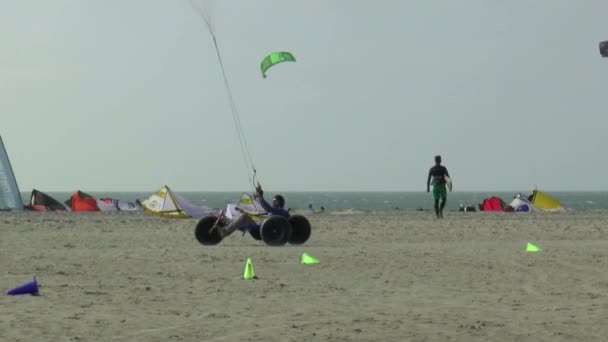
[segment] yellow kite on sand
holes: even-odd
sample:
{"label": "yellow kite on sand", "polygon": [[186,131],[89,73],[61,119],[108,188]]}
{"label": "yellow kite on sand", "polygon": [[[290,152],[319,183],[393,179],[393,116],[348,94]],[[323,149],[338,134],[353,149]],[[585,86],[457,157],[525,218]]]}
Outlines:
{"label": "yellow kite on sand", "polygon": [[203,206],[197,205],[192,203],[182,196],[173,192],[169,187],[165,185],[158,191],[142,201],[142,206],[146,213],[166,218],[193,218],[198,219],[210,215],[216,215],[218,210]]}
{"label": "yellow kite on sand", "polygon": [[533,192],[531,203],[535,207],[545,211],[565,211],[565,209],[559,201],[551,196],[536,189]]}

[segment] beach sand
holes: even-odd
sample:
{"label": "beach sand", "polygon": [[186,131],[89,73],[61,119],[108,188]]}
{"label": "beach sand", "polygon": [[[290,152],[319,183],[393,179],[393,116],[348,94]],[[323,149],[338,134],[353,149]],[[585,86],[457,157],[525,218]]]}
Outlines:
{"label": "beach sand", "polygon": [[[162,219],[142,213],[0,213],[0,288],[5,292],[37,276],[40,287],[40,296],[0,296],[0,341],[435,341],[608,341],[608,211],[530,214],[448,212],[444,220],[436,220],[431,212],[331,213],[308,215],[314,229],[310,240],[302,246],[269,247],[237,232],[216,246],[202,246],[195,240],[193,232],[196,221]],[[258,280],[243,280],[246,259],[251,257]],[[304,251],[320,260],[320,265],[302,265],[300,261]],[[541,253],[525,253],[527,241],[544,248]]]}

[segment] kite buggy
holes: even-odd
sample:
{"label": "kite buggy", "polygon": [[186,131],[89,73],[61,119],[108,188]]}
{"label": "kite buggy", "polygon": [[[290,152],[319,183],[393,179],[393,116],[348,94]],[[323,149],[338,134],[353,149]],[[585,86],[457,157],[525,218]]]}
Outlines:
{"label": "kite buggy", "polygon": [[260,240],[270,246],[281,246],[286,244],[299,245],[305,243],[311,235],[311,226],[307,218],[299,214],[290,215],[288,211],[283,209],[284,199],[279,195],[274,197],[272,206],[267,203],[260,194],[243,193],[238,204],[229,204],[225,211],[221,211],[217,214],[204,217],[198,222],[195,228],[195,237],[202,245],[217,245],[225,238],[237,230],[241,231],[243,235],[248,233],[256,240]]}
{"label": "kite buggy", "polygon": [[[302,244],[307,241],[311,233],[311,227],[309,222],[303,215],[291,215],[283,207],[284,203],[278,207],[274,203],[278,199],[276,195],[271,206],[263,198],[261,188],[258,183],[255,194],[244,194],[239,204],[231,206],[217,215],[204,216],[197,224],[195,230],[196,239],[203,245],[215,245],[237,230],[251,235],[254,239],[264,241],[267,245],[279,246],[287,244]],[[191,5],[199,14],[206,25],[213,40],[230,105],[231,112],[239,140],[242,155],[246,164],[250,164],[255,178],[256,169],[253,162],[235,103],[217,42],[213,22],[213,1],[205,0],[191,0]],[[296,60],[292,53],[285,51],[277,51],[269,54],[262,61],[260,66],[262,77],[266,78],[267,70],[278,64],[285,62],[295,62]]]}

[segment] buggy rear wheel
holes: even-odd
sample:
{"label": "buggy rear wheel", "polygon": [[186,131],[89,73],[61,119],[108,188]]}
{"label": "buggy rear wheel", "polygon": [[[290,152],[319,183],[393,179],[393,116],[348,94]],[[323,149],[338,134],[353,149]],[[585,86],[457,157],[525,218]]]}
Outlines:
{"label": "buggy rear wheel", "polygon": [[305,243],[309,238],[311,234],[311,226],[307,218],[301,215],[293,215],[289,217],[288,221],[292,227],[292,231],[291,236],[288,242],[293,245],[299,245]]}
{"label": "buggy rear wheel", "polygon": [[197,224],[195,230],[195,236],[198,242],[204,245],[217,245],[222,239],[217,230],[211,231],[217,220],[217,216],[206,216],[201,219]]}
{"label": "buggy rear wheel", "polygon": [[271,216],[263,221],[260,228],[260,234],[262,239],[267,245],[272,246],[281,246],[286,244],[289,240],[291,236],[292,229],[290,224],[286,218],[279,216]]}

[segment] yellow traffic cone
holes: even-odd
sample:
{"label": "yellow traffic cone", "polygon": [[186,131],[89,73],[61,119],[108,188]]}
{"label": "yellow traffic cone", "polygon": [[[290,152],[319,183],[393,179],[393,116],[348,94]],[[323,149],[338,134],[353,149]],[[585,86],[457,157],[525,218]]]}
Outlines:
{"label": "yellow traffic cone", "polygon": [[302,264],[317,264],[321,262],[317,259],[311,256],[306,253],[303,253],[301,261]]}
{"label": "yellow traffic cone", "polygon": [[245,270],[244,273],[244,279],[246,279],[247,280],[256,278],[252,262],[250,258],[247,259]]}

